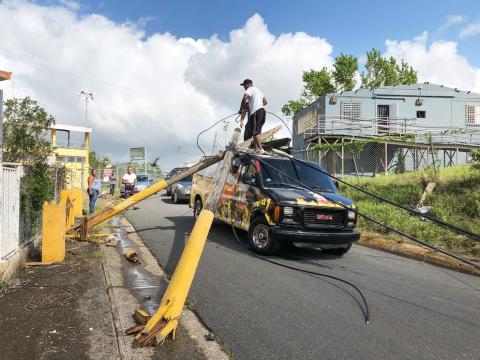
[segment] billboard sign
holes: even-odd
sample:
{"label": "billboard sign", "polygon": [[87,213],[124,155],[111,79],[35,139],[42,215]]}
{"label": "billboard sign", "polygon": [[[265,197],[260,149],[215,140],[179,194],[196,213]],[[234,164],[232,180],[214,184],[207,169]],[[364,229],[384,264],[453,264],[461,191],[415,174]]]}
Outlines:
{"label": "billboard sign", "polygon": [[137,147],[135,148],[130,148],[130,158],[133,160],[144,160],[145,158],[145,147]]}

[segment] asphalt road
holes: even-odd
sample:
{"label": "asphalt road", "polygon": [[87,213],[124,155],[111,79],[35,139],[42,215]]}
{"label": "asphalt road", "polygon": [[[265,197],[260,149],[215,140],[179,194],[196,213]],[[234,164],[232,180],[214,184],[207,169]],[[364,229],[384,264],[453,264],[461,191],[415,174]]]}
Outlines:
{"label": "asphalt road", "polygon": [[[246,247],[246,235],[240,231],[241,245],[236,241],[230,227],[217,222],[211,230],[189,297],[194,304],[195,310],[205,324],[213,330],[238,359],[480,359],[480,278],[470,276],[390,254],[355,245],[348,254],[341,258],[325,255],[315,248],[301,248],[271,258],[282,263],[343,278],[357,285],[367,298],[371,313],[371,324],[365,324],[363,305],[357,293],[347,286],[336,281],[283,268],[254,257]],[[157,195],[140,203],[139,209],[126,211],[128,218],[166,271],[172,274],[195,220],[186,205],[173,205],[167,197]]]}

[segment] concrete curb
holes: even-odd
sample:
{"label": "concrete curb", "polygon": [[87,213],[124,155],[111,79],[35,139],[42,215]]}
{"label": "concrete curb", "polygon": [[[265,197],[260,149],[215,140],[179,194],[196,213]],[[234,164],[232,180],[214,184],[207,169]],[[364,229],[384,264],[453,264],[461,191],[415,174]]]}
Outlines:
{"label": "concrete curb", "polygon": [[8,256],[6,259],[0,260],[0,282],[9,282],[13,280],[21,268],[25,266],[27,255],[28,250],[25,248],[18,248],[15,252]]}
{"label": "concrete curb", "polygon": [[[104,256],[103,263],[103,267],[107,288],[107,292],[112,305],[112,315],[121,359],[150,359],[153,354],[153,348],[148,348],[132,349],[128,341],[134,338],[124,336],[124,331],[129,327],[135,324],[132,317],[134,310],[139,307],[137,300],[129,291],[125,286],[121,269],[124,260],[114,247],[108,247],[102,244],[101,248]],[[181,322],[183,327],[187,332],[189,336],[208,359],[219,360],[228,360],[229,356],[222,349],[221,345],[215,341],[207,341],[204,335],[209,335],[209,331],[201,322],[193,312],[185,307],[182,313],[182,317]],[[133,227],[123,215],[119,223],[125,232],[129,233],[128,237],[138,252],[146,271],[156,276],[160,276],[168,282],[168,278],[159,264],[157,260],[144,243]]]}
{"label": "concrete curb", "polygon": [[414,244],[399,242],[393,240],[389,240],[377,234],[368,234],[362,234],[358,244],[367,247],[397,254],[403,256],[435,265],[462,272],[476,276],[480,276],[480,270],[447,256],[429,249]]}

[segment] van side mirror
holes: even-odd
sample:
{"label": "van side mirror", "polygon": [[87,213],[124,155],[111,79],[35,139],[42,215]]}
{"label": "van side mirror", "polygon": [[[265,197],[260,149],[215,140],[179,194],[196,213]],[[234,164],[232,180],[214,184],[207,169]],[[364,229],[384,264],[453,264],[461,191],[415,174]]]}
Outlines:
{"label": "van side mirror", "polygon": [[337,189],[339,189],[340,184],[339,184],[338,180],[333,180],[333,182]]}
{"label": "van side mirror", "polygon": [[253,176],[250,172],[245,172],[242,176],[242,181],[244,184],[251,185],[255,185],[255,180]]}

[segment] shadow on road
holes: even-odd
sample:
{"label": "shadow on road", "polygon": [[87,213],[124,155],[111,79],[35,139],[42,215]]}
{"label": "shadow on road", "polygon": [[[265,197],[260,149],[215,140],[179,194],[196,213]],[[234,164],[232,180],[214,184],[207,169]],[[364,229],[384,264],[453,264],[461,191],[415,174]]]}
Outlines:
{"label": "shadow on road", "polygon": [[[255,255],[249,248],[246,231],[236,229],[240,244],[234,234],[231,225],[215,220],[210,231],[207,241],[231,250],[247,255],[251,257],[255,257]],[[166,266],[167,273],[171,274],[175,268],[177,264],[194,224],[193,216],[172,216],[165,218],[173,223],[168,229],[175,229],[175,234],[170,254]],[[272,259],[280,259],[294,261],[324,268],[333,269],[333,267],[312,261],[317,260],[326,261],[337,260],[339,256],[323,253],[320,249],[310,245],[303,244],[299,246],[293,246],[283,250],[274,256],[271,256]],[[146,229],[138,229],[139,233]],[[166,202],[171,200],[161,199]],[[158,227],[155,229],[162,229],[162,227]]]}

